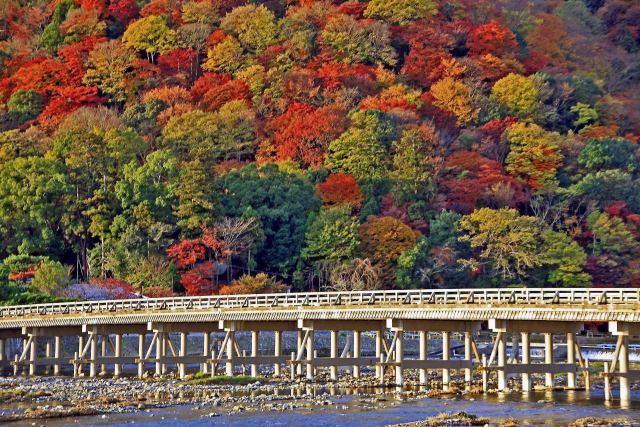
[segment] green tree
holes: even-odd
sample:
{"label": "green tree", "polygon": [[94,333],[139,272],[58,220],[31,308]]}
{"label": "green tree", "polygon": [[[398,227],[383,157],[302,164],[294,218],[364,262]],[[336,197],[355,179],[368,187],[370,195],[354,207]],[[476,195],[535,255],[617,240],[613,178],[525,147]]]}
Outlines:
{"label": "green tree", "polygon": [[34,278],[30,284],[30,287],[38,291],[48,295],[55,295],[70,283],[69,274],[67,268],[57,261],[45,260],[39,264],[35,272]]}
{"label": "green tree", "polygon": [[422,199],[429,199],[436,194],[435,174],[438,164],[435,148],[437,142],[433,128],[409,128],[404,130],[400,139],[393,144],[393,169],[390,175],[394,182],[394,196],[398,205]]}
{"label": "green tree", "polygon": [[14,115],[21,122],[22,122],[36,118],[42,110],[43,106],[43,99],[41,94],[32,90],[23,90],[21,89],[14,92],[7,103],[8,111],[9,113]]}
{"label": "green tree", "polygon": [[638,244],[633,235],[621,218],[611,216],[606,213],[598,211],[593,211],[587,218],[587,224],[593,236],[593,240],[591,245],[593,254],[596,255],[609,254],[620,259],[630,252],[637,248]]}
{"label": "green tree", "polygon": [[626,139],[620,138],[603,138],[599,139],[589,139],[580,153],[578,157],[578,163],[590,171],[617,169],[632,173],[638,171],[639,162],[636,153],[637,146]]}
{"label": "green tree", "polygon": [[184,163],[180,169],[179,182],[176,192],[178,199],[178,203],[175,213],[178,219],[177,223],[183,230],[183,234],[190,235],[196,234],[202,227],[209,226],[213,223],[217,196],[215,192],[215,187],[216,177],[212,166],[205,162],[196,159]]}
{"label": "green tree", "polygon": [[0,253],[49,254],[59,253],[62,247],[62,219],[67,203],[67,197],[73,193],[65,174],[64,165],[57,161],[44,159],[39,157],[16,158],[0,165],[0,233],[3,237],[0,244]]}
{"label": "green tree", "polygon": [[431,222],[429,229],[430,233],[428,237],[421,237],[414,247],[402,253],[398,259],[398,270],[396,276],[396,284],[403,289],[431,287],[463,287],[469,280],[469,275],[458,264],[458,259],[469,254],[469,249],[466,243],[459,241],[461,233],[459,227],[461,215],[451,211],[441,210]]}
{"label": "green tree", "polygon": [[63,43],[63,38],[60,32],[60,25],[65,19],[69,11],[77,8],[76,3],[71,0],[62,0],[56,4],[50,23],[45,27],[40,38],[40,41],[43,47],[51,52],[55,52]]}
{"label": "green tree", "polygon": [[148,61],[153,63],[156,55],[175,49],[177,47],[176,42],[177,36],[174,30],[170,29],[163,17],[154,15],[150,15],[133,22],[128,26],[122,37],[122,42],[125,47],[138,51],[145,51]]}
{"label": "green tree", "polygon": [[341,207],[325,208],[321,209],[317,215],[311,215],[305,237],[305,246],[301,253],[301,258],[305,261],[313,264],[325,262],[332,263],[350,260],[353,256],[358,246],[358,222],[351,214],[351,206],[339,206]]}
{"label": "green tree", "polygon": [[315,194],[314,187],[302,176],[281,171],[276,165],[270,164],[261,168],[251,165],[228,173],[221,178],[220,205],[223,215],[232,217],[253,216],[259,220],[264,236],[264,242],[256,254],[257,267],[263,270],[289,275],[293,272],[298,263],[301,248],[304,242],[307,216],[321,206]]}
{"label": "green tree", "polygon": [[587,259],[587,255],[580,245],[565,233],[553,231],[552,229],[548,228],[541,233],[542,244],[542,248],[540,256],[542,261],[545,265],[551,267],[547,277],[548,283],[559,283],[566,287],[579,287],[588,286],[592,283],[590,275],[584,272],[583,268]]}
{"label": "green tree", "polygon": [[356,111],[351,118],[352,125],[341,136],[329,143],[329,153],[325,165],[334,172],[343,172],[348,173],[358,180],[374,180],[386,177],[390,161],[388,151],[391,142],[396,136],[396,129],[391,119],[386,114],[376,110]]}

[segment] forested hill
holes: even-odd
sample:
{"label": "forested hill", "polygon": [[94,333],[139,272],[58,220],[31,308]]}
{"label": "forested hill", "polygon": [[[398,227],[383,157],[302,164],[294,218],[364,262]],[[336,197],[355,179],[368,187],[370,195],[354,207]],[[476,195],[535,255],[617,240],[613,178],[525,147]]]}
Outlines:
{"label": "forested hill", "polygon": [[7,303],[46,299],[127,297],[134,289],[147,295],[198,294],[324,289],[511,286],[640,286],[640,200],[638,143],[640,132],[640,3],[636,0],[389,0],[353,1],[273,0],[249,2],[235,0],[0,0],[0,298]]}

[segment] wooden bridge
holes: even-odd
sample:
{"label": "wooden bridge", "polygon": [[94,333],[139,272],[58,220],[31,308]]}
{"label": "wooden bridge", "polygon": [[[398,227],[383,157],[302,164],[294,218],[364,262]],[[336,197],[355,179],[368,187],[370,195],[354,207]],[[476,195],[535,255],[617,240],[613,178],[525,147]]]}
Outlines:
{"label": "wooden bridge", "polygon": [[[180,377],[184,377],[189,366],[198,364],[200,371],[215,373],[220,369],[233,376],[240,366],[249,366],[252,375],[257,375],[259,366],[269,366],[279,375],[283,366],[291,366],[291,376],[303,376],[312,381],[319,370],[328,369],[332,381],[338,378],[339,368],[347,367],[354,377],[360,376],[363,367],[369,367],[382,384],[386,368],[394,370],[394,385],[402,386],[406,369],[418,370],[421,384],[427,383],[427,371],[441,371],[443,387],[449,386],[452,371],[461,370],[465,382],[481,381],[486,389],[489,375],[496,374],[498,390],[506,390],[508,376],[520,376],[523,391],[530,391],[534,387],[532,374],[544,374],[544,387],[555,387],[558,375],[566,376],[566,388],[589,387],[588,360],[584,360],[576,335],[583,331],[586,323],[604,324],[617,341],[610,363],[605,364],[603,375],[609,399],[611,380],[618,380],[621,401],[631,400],[630,382],[640,377],[640,371],[631,370],[629,364],[629,338],[640,335],[640,289],[513,289],[463,289],[271,294],[137,299],[9,306],[0,308],[0,368],[5,372],[16,374],[60,373],[67,370],[75,375],[95,376],[112,370],[113,375],[121,375],[125,365],[135,366],[139,376],[144,376],[149,363],[155,365],[155,374],[162,375],[175,365]],[[404,349],[406,332],[416,332],[419,338],[418,357],[408,358]],[[433,359],[428,354],[428,332],[436,332],[442,349],[441,358]],[[316,348],[316,331],[330,331],[329,356],[318,357],[327,349]],[[531,359],[531,341],[541,340],[544,346],[544,362],[534,364]],[[479,352],[476,340],[480,332],[492,335],[491,354]],[[452,359],[451,336],[456,332],[462,337],[463,358]],[[375,352],[362,352],[361,340],[364,332],[375,334]],[[282,351],[283,333],[296,334],[295,347],[288,356]],[[123,350],[123,336],[131,334],[138,337],[136,352]],[[251,334],[250,348],[242,350],[235,334],[243,330]],[[188,348],[189,333],[201,337],[201,349],[194,355]],[[554,340],[566,343],[566,357],[561,361],[554,357]],[[267,334],[273,334],[273,345],[268,355],[259,340]],[[350,331],[349,341],[342,351],[338,346],[339,331]],[[62,348],[63,336],[65,343],[74,342],[73,348]],[[514,351],[507,357],[507,342]],[[477,366],[480,378],[473,377]]]}

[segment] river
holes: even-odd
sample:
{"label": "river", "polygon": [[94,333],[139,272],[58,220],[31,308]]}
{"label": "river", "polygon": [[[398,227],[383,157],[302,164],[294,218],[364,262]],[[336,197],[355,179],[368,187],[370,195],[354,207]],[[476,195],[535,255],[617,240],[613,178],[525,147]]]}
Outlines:
{"label": "river", "polygon": [[246,411],[230,415],[227,410],[220,408],[203,407],[190,404],[154,409],[133,413],[110,414],[72,419],[32,420],[11,423],[12,426],[67,426],[71,425],[94,426],[155,426],[159,424],[169,427],[202,426],[220,425],[229,426],[310,427],[349,426],[362,427],[379,426],[423,420],[443,412],[455,413],[461,411],[489,418],[494,421],[511,417],[519,420],[521,424],[559,426],[583,417],[617,418],[624,417],[640,424],[640,392],[635,392],[632,405],[623,409],[614,400],[612,404],[604,403],[602,390],[597,390],[587,393],[583,391],[557,392],[543,391],[526,394],[514,393],[491,395],[474,399],[469,398],[443,399],[427,398],[406,401],[391,392],[373,403],[374,399],[365,399],[359,394],[341,394],[334,396],[327,392],[336,391],[320,387],[315,392],[322,394],[326,393],[327,405],[309,408],[299,408],[283,412],[265,411]]}

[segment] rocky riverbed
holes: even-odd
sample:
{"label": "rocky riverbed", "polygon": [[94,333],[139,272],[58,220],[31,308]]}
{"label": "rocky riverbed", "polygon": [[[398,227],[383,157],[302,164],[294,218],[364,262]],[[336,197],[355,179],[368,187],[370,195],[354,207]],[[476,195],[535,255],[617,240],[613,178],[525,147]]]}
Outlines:
{"label": "rocky riverbed", "polygon": [[[318,381],[312,385],[302,381],[289,381],[286,370],[282,377],[217,377],[211,380],[201,375],[186,381],[171,377],[139,379],[133,377],[113,378],[26,377],[0,378],[0,423],[23,420],[87,416],[107,417],[114,414],[145,413],[152,414],[160,408],[185,406],[201,413],[203,417],[232,417],[254,412],[275,413],[298,411],[331,410],[338,411],[346,409],[343,397],[349,395],[351,400],[357,400],[358,410],[371,411],[389,406],[430,398],[443,398],[442,409],[451,409],[457,398],[467,401],[484,398],[480,386],[464,387],[457,377],[447,391],[443,391],[438,377],[434,372],[427,387],[408,386],[402,389],[379,387],[372,376],[368,375],[355,379],[344,372],[339,382],[331,383],[321,375]],[[409,384],[416,384],[417,378],[410,373],[406,378]]]}

